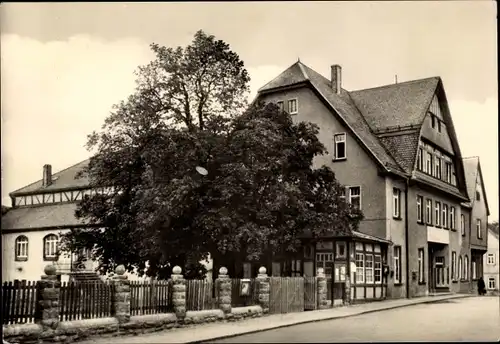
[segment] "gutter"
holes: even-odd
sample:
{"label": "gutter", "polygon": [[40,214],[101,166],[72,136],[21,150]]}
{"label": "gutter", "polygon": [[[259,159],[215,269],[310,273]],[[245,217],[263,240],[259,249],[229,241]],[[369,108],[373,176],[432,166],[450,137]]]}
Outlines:
{"label": "gutter", "polygon": [[406,260],[405,258],[406,272],[406,298],[410,299],[410,279],[409,274],[410,276],[409,265],[409,232],[408,209],[408,194],[409,184],[409,180],[407,177],[405,185],[405,254]]}

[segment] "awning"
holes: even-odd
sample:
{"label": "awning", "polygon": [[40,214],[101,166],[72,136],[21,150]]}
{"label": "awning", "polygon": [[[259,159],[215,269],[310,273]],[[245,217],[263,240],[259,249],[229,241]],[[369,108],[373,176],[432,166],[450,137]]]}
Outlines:
{"label": "awning", "polygon": [[394,244],[392,242],[392,241],[380,238],[353,230],[352,233],[352,237],[355,238],[383,243],[390,245]]}

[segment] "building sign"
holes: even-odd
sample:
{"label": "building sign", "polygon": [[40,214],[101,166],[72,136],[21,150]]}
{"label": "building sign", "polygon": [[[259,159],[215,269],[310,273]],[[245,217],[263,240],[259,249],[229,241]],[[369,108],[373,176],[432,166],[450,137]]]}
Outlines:
{"label": "building sign", "polygon": [[249,279],[241,279],[240,288],[240,296],[249,296],[250,294],[250,284],[251,280]]}
{"label": "building sign", "polygon": [[319,250],[326,250],[333,251],[333,242],[317,242],[316,245],[316,249]]}

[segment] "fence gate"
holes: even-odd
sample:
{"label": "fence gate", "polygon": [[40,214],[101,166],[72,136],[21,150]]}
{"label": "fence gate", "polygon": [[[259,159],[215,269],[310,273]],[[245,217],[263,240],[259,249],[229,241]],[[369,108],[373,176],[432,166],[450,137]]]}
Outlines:
{"label": "fence gate", "polygon": [[317,309],[317,290],[316,277],[305,277],[304,280],[304,310],[313,310]]}
{"label": "fence gate", "polygon": [[270,307],[269,312],[272,314],[295,312],[299,312],[304,310],[304,279],[301,277],[270,277]]}

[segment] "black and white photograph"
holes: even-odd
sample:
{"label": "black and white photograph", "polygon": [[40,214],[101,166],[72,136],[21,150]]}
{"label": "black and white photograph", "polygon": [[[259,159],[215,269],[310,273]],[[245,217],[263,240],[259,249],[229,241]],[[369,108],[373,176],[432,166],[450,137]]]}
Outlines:
{"label": "black and white photograph", "polygon": [[500,302],[497,3],[493,1],[438,1],[35,2],[3,2],[0,6],[1,202],[2,291],[1,295],[2,339],[4,344],[59,343],[103,344],[168,343],[342,343],[427,341],[498,342],[500,338]]}

